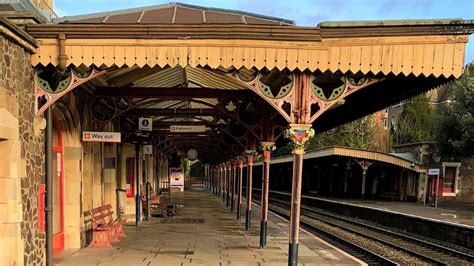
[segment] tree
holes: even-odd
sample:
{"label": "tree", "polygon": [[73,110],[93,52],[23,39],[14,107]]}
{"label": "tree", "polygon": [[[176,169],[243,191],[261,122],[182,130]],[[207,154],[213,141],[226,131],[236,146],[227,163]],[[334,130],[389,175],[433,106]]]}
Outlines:
{"label": "tree", "polygon": [[442,155],[457,156],[474,156],[474,64],[470,63],[467,67],[463,76],[449,85],[448,90],[450,102],[445,106],[439,108],[438,115],[439,119],[436,129],[436,140],[438,143],[438,149]]}
{"label": "tree", "polygon": [[372,116],[368,116],[360,119],[319,134],[312,138],[308,144],[307,150],[317,149],[334,145],[341,146],[364,149],[373,149],[375,148],[373,140],[375,127],[376,127]]}
{"label": "tree", "polygon": [[398,117],[396,128],[392,128],[392,133],[393,143],[398,145],[401,144],[412,143],[424,141],[432,141],[434,137],[434,112],[430,106],[430,100],[425,93],[406,101],[403,106],[403,110],[399,118]]}

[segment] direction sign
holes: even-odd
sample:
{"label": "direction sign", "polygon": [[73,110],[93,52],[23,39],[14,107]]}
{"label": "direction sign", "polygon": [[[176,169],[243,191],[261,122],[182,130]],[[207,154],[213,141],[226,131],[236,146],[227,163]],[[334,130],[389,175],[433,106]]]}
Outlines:
{"label": "direction sign", "polygon": [[429,169],[428,170],[428,175],[439,175],[440,173],[440,169],[438,168],[431,168]]}
{"label": "direction sign", "polygon": [[204,132],[206,131],[206,127],[203,125],[171,125],[170,128],[170,132]]}
{"label": "direction sign", "polygon": [[139,130],[148,131],[152,131],[152,119],[150,118],[145,118],[141,117],[143,118],[139,118]]}
{"label": "direction sign", "polygon": [[143,154],[148,155],[152,155],[153,153],[153,145],[144,145],[143,148]]}
{"label": "direction sign", "polygon": [[103,142],[120,143],[121,141],[121,133],[119,132],[101,132],[87,131],[83,131],[83,142]]}

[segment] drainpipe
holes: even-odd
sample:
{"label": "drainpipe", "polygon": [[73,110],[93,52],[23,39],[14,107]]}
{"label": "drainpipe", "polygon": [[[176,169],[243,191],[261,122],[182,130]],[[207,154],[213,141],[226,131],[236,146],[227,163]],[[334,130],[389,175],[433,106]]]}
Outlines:
{"label": "drainpipe", "polygon": [[58,37],[58,46],[59,50],[58,57],[58,65],[52,77],[52,88],[55,89],[59,84],[59,83],[64,75],[67,67],[67,61],[68,57],[66,54],[66,49],[65,45],[66,39],[66,35],[64,34],[59,34]]}
{"label": "drainpipe", "polygon": [[52,152],[52,107],[46,108],[45,116],[46,120],[45,143],[45,161],[46,159],[45,170],[46,174],[45,179],[46,186],[45,205],[45,222],[46,244],[46,266],[53,266],[53,231],[52,224],[53,220],[52,211],[53,211],[52,206],[52,186],[52,173],[53,169]]}

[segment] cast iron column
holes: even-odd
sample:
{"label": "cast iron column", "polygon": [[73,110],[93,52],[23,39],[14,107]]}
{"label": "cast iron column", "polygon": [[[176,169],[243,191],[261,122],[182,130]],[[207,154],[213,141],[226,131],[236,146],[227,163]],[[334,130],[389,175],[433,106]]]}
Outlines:
{"label": "cast iron column", "polygon": [[136,189],[136,226],[138,226],[140,222],[140,212],[141,214],[140,205],[140,188],[139,167],[140,163],[139,162],[140,148],[139,144],[135,144],[135,169]]}
{"label": "cast iron column", "polygon": [[367,171],[369,167],[372,163],[367,160],[363,160],[357,161],[356,159],[357,163],[361,166],[363,172],[362,175],[362,181],[361,194],[361,198],[364,199],[365,195],[366,178],[367,172]]}
{"label": "cast iron column", "polygon": [[52,108],[48,107],[45,112],[46,123],[45,136],[45,174],[46,172],[45,181],[46,185],[45,204],[46,205],[44,209],[45,213],[45,217],[46,249],[46,265],[49,266],[53,265],[53,228],[52,230],[53,222],[53,216],[52,199],[53,195],[52,174],[53,169],[52,150],[52,133],[53,129],[52,116]]}
{"label": "cast iron column", "polygon": [[260,248],[264,248],[266,245],[267,232],[268,210],[268,204],[269,182],[269,177],[270,163],[271,151],[275,149],[274,142],[261,142],[261,148],[263,152],[263,158],[262,179],[262,183],[261,206],[261,217],[260,240]]}
{"label": "cast iron column", "polygon": [[303,157],[306,144],[309,139],[314,135],[314,131],[311,127],[311,125],[303,124],[292,124],[285,132],[285,136],[291,140],[293,145],[293,170],[291,203],[290,220],[289,245],[289,251],[288,266],[297,266],[298,252],[299,234],[301,189],[303,165]]}
{"label": "cast iron column", "polygon": [[232,169],[231,170],[231,176],[232,180],[231,185],[232,192],[231,197],[231,212],[233,212],[235,207],[235,200],[236,182],[236,161],[232,161],[231,164]]}
{"label": "cast iron column", "polygon": [[246,151],[247,159],[247,193],[246,198],[247,198],[246,219],[246,225],[245,227],[248,232],[250,229],[251,223],[251,219],[252,199],[252,177],[253,159],[255,152],[254,150],[248,150]]}
{"label": "cast iron column", "polygon": [[231,169],[231,164],[230,162],[225,165],[227,176],[227,196],[226,200],[227,204],[227,207],[230,207],[231,203],[231,181],[232,183],[231,176],[232,176]]}
{"label": "cast iron column", "polygon": [[228,163],[225,163],[224,166],[224,174],[226,182],[226,207],[229,207],[230,195],[229,196],[230,188],[230,180]]}
{"label": "cast iron column", "polygon": [[221,167],[222,183],[222,191],[223,201],[225,204],[226,196],[226,187],[227,183],[226,176],[226,168],[225,170],[224,165],[223,163]]}
{"label": "cast iron column", "polygon": [[237,213],[237,219],[240,220],[241,218],[241,206],[242,192],[242,188],[243,166],[243,162],[241,157],[240,157],[238,162],[239,164],[239,170],[238,189],[238,194]]}

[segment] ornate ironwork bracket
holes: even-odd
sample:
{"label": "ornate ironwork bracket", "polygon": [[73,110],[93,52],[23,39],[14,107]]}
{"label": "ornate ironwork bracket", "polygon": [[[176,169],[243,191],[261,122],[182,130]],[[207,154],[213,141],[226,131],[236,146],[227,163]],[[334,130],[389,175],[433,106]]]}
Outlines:
{"label": "ornate ironwork bracket", "polygon": [[[69,77],[59,82],[57,87],[53,89],[50,85],[49,82],[39,77],[39,73],[35,73],[34,91],[35,89],[35,114],[38,116],[42,115],[46,109],[50,107],[63,96],[74,89],[83,84],[93,79],[106,73],[106,70],[100,70],[92,69],[88,75],[83,75],[69,68]],[[39,104],[42,102],[42,105]]]}
{"label": "ornate ironwork bracket", "polygon": [[345,74],[319,73],[297,72],[281,71],[275,70],[262,72],[254,69],[250,70],[244,68],[225,75],[237,79],[245,85],[273,107],[289,124],[296,123],[311,123],[328,110],[344,103],[344,99],[351,94],[366,87],[383,80],[385,78],[375,78],[368,76],[349,73]]}

